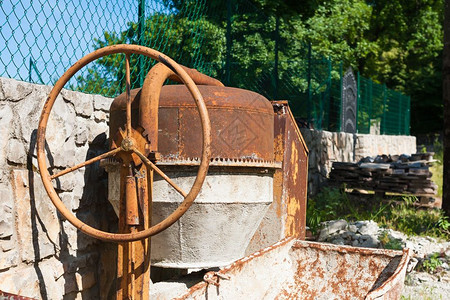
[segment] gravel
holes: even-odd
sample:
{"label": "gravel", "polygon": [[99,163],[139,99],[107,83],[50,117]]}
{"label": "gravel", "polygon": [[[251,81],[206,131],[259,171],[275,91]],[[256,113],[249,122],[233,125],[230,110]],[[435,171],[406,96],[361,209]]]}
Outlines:
{"label": "gravel", "polygon": [[[344,220],[336,220],[322,223],[320,232],[316,241],[344,245],[373,248],[411,248],[414,254],[409,266],[409,270],[405,280],[405,287],[402,295],[404,299],[450,299],[450,241],[439,240],[431,237],[408,236],[400,232],[389,229],[381,228],[373,221],[364,221],[348,222]],[[431,261],[434,262],[434,266],[426,272],[424,267],[433,255]]]}

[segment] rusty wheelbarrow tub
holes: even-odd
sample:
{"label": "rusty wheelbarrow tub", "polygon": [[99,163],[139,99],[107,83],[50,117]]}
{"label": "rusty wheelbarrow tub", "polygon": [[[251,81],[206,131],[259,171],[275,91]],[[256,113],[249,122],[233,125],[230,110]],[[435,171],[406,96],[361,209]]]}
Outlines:
{"label": "rusty wheelbarrow tub", "polygon": [[[407,267],[411,254],[409,249],[401,251],[351,247],[302,241],[291,238],[287,238],[271,246],[239,260],[216,272],[207,272],[202,281],[183,291],[179,291],[178,296],[173,295],[166,299],[328,299],[399,299],[403,288],[403,284]],[[151,289],[152,298],[165,299],[164,294],[158,294],[158,283],[154,283]]]}
{"label": "rusty wheelbarrow tub", "polygon": [[0,300],[37,300],[32,298],[17,295],[9,293],[4,292],[0,290]]}

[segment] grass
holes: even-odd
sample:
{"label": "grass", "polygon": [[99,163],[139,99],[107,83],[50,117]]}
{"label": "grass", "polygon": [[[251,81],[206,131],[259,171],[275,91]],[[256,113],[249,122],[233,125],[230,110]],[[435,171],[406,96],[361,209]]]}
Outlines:
{"label": "grass", "polygon": [[[390,199],[383,199],[377,198],[374,194],[366,195],[352,195],[345,192],[345,186],[339,188],[325,188],[316,196],[308,200],[307,215],[307,225],[314,235],[319,228],[320,223],[329,220],[344,219],[348,221],[367,220],[372,220],[378,223],[382,227],[388,228],[402,232],[408,235],[430,236],[450,240],[450,220],[441,209],[419,209],[412,204],[418,199],[413,196],[388,196]],[[443,147],[436,138],[434,145],[435,156],[434,157],[437,161],[431,168],[433,175],[432,179],[438,186],[438,197],[442,197],[443,169]],[[397,247],[394,241],[384,240],[389,247]]]}
{"label": "grass", "polygon": [[432,173],[432,181],[436,183],[438,186],[438,191],[437,196],[441,198],[442,198],[443,177],[443,166],[442,162],[440,163],[435,163],[431,168],[430,166],[430,170]]}
{"label": "grass", "polygon": [[417,290],[416,295],[412,296],[404,296],[402,295],[399,300],[444,300],[443,296],[439,294],[439,290],[438,292],[435,287],[430,286],[426,286]]}
{"label": "grass", "polygon": [[450,237],[450,220],[444,214],[442,210],[436,209],[421,209],[413,206],[413,202],[418,200],[413,196],[392,197],[391,199],[384,199],[376,198],[375,195],[353,195],[346,193],[344,189],[330,188],[324,188],[318,195],[308,200],[307,215],[307,225],[314,235],[319,228],[320,223],[329,220],[344,219],[348,221],[367,220],[372,220],[378,223],[382,227],[388,228],[399,231],[409,235],[431,236],[448,240]]}
{"label": "grass", "polygon": [[440,141],[436,138],[433,145],[433,148],[435,152],[434,159],[438,160],[436,161],[430,169],[433,174],[432,179],[432,181],[436,183],[438,186],[438,192],[437,196],[442,198],[443,177],[443,145],[439,142]]}

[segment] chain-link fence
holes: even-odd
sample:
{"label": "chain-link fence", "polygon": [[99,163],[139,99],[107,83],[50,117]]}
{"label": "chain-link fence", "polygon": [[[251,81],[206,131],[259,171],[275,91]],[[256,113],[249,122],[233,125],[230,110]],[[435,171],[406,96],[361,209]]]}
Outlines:
{"label": "chain-link fence", "polygon": [[[144,45],[168,54],[175,59],[193,67],[199,67],[204,60],[201,50],[205,33],[201,26],[205,10],[205,0],[187,2],[177,5],[169,1],[161,0],[108,0],[92,1],[84,0],[78,1],[62,0],[50,1],[40,0],[34,1],[2,0],[0,7],[0,54],[1,59],[0,76],[4,76],[37,83],[53,85],[60,76],[76,61],[93,50],[111,44],[126,43]],[[70,81],[66,87],[84,92],[101,94],[112,97],[122,92],[124,87],[124,55],[115,55],[97,60],[90,64]],[[141,86],[146,71],[154,63],[150,60],[132,56],[132,87]],[[183,49],[183,40],[190,40],[190,50]]]}
{"label": "chain-link fence", "polygon": [[[337,62],[312,51],[311,46],[304,41],[305,37],[295,37],[294,24],[289,20],[264,11],[248,0],[209,1],[171,0],[122,0],[78,1],[60,0],[50,1],[38,0],[34,1],[2,0],[0,10],[0,75],[26,81],[52,85],[73,63],[84,55],[96,49],[110,44],[127,43],[144,45],[165,53],[181,64],[194,68],[219,79],[227,85],[256,91],[270,99],[288,100],[299,124],[319,129],[341,131],[342,62]],[[409,98],[399,93],[359,76],[357,131],[363,133],[398,134],[409,134]],[[65,88],[113,97],[124,91],[124,55],[117,54],[97,60],[76,74]],[[131,56],[131,71],[132,87],[140,87],[147,71],[154,64],[152,60],[136,56]]]}

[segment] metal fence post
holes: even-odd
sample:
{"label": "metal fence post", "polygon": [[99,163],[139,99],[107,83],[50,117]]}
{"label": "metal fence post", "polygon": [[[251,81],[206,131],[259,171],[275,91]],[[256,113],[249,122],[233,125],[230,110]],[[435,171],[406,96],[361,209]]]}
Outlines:
{"label": "metal fence post", "polygon": [[399,135],[401,135],[403,134],[402,125],[402,121],[403,117],[402,108],[403,102],[402,104],[403,95],[399,93],[399,99],[398,104],[399,110],[398,125],[398,129],[397,131]]}
{"label": "metal fence post", "polygon": [[406,125],[406,134],[409,135],[410,135],[410,113],[411,97],[409,96],[407,96],[407,108]]}
{"label": "metal fence post", "polygon": [[227,0],[227,17],[226,38],[226,52],[225,73],[225,85],[229,85],[231,76],[230,75],[231,52],[232,43],[231,36],[231,28],[232,22],[231,24],[232,12],[232,1],[234,0]]}
{"label": "metal fence post", "polygon": [[358,70],[357,75],[357,103],[355,115],[356,119],[356,133],[359,133],[359,127],[358,123],[359,119],[359,114],[361,99],[360,79],[360,73]]}
{"label": "metal fence post", "polygon": [[342,125],[342,118],[343,118],[342,114],[344,113],[342,111],[343,107],[342,109],[343,94],[342,96],[343,90],[343,63],[344,62],[340,61],[339,68],[339,74],[340,78],[339,79],[340,83],[339,92],[339,100],[340,98],[339,105],[339,111],[338,126],[337,130],[341,132],[343,130]]}
{"label": "metal fence post", "polygon": [[33,81],[32,80],[32,71],[33,69],[38,77],[38,79],[41,84],[45,84],[37,67],[35,63],[31,57],[30,56],[29,63],[29,76],[28,81],[31,82],[35,82]]}
{"label": "metal fence post", "polygon": [[[139,45],[143,45],[144,43],[144,37],[145,15],[145,0],[137,0],[139,1],[138,6],[138,24],[137,41]],[[144,56],[140,55],[139,56],[139,83],[141,87],[143,85],[144,77],[145,77],[144,70]]]}
{"label": "metal fence post", "polygon": [[29,70],[28,74],[29,72],[28,81],[31,82],[32,82],[31,71],[32,73],[32,59],[30,56],[29,61],[29,68],[28,72]]}
{"label": "metal fence post", "polygon": [[372,104],[373,106],[372,99],[373,94],[372,87],[372,80],[369,80],[369,85],[368,102],[368,134],[370,134],[371,123],[372,115]]}
{"label": "metal fence post", "polygon": [[311,104],[312,99],[311,86],[311,77],[312,61],[311,44],[309,41],[308,46],[308,65],[307,84],[308,93],[307,110],[307,118],[308,126],[312,125],[311,124]]}
{"label": "metal fence post", "polygon": [[279,76],[278,72],[279,54],[279,17],[280,16],[276,15],[276,19],[275,36],[275,56],[274,75],[275,79],[274,94],[274,98],[275,100],[278,99],[278,94]]}
{"label": "metal fence post", "polygon": [[383,84],[383,110],[382,121],[381,130],[380,130],[382,134],[385,134],[386,132],[386,126],[387,128],[386,121],[386,115],[387,97],[387,91],[386,84]]}
{"label": "metal fence post", "polygon": [[326,129],[329,130],[330,130],[330,121],[331,108],[330,103],[332,83],[332,79],[331,74],[332,70],[331,57],[328,57],[328,70],[327,87],[325,97],[326,95],[326,100],[325,98],[326,104],[326,110],[325,114],[326,114],[325,120],[326,124]]}

